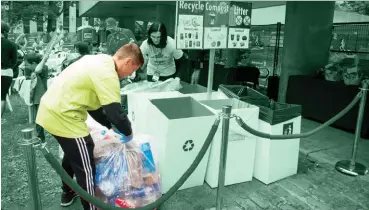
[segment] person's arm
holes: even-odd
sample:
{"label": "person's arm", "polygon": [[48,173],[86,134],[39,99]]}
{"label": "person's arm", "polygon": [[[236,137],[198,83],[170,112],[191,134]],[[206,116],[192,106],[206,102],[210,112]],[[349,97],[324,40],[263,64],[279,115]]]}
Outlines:
{"label": "person's arm", "polygon": [[16,38],[15,43],[18,44],[19,44],[20,39],[23,38],[24,34],[23,32],[22,34],[21,34]]}
{"label": "person's arm", "polygon": [[24,45],[22,47],[23,50],[25,50],[28,43],[28,41],[26,37],[24,37]]}
{"label": "person's arm", "polygon": [[36,66],[35,71],[36,74],[41,74],[43,70],[47,60],[48,60],[49,56],[50,53],[46,53],[40,63]]}
{"label": "person's arm", "polygon": [[173,53],[173,56],[175,60],[179,60],[187,57],[187,56],[182,50],[178,49],[176,49],[176,45],[175,40],[170,37],[169,36],[167,42],[169,46]]}
{"label": "person's arm", "polygon": [[132,136],[132,132],[131,123],[127,116],[123,111],[120,103],[117,102],[102,106],[104,111],[105,111],[107,118],[117,129],[118,131],[128,137],[130,137]]}
{"label": "person's arm", "polygon": [[137,44],[137,42],[136,38],[134,34],[130,29],[124,28],[120,28],[119,31],[124,33],[131,39],[133,39],[133,42]]}
{"label": "person's arm", "polygon": [[18,60],[18,58],[17,47],[15,43],[12,43],[12,47],[9,53],[10,53],[10,63],[13,69],[17,64]]}
{"label": "person's arm", "polygon": [[97,110],[89,111],[88,112],[88,113],[95,121],[108,128],[109,129],[113,128],[111,123],[108,119],[106,115],[105,115],[102,107],[98,109]]}
{"label": "person's arm", "polygon": [[175,46],[173,46],[173,56],[175,60],[176,69],[179,70],[182,62],[183,62],[187,59],[185,58],[188,58],[186,54],[181,50],[175,49]]}
{"label": "person's arm", "polygon": [[35,73],[38,74],[42,73],[42,72],[52,50],[50,49],[53,49],[55,45],[59,42],[59,38],[62,38],[60,37],[58,38],[56,38],[54,42],[50,43],[50,46],[47,46],[47,49],[49,49],[45,52],[41,61],[36,67],[35,69]]}
{"label": "person's arm", "polygon": [[140,68],[144,74],[147,74],[147,66],[149,59],[149,50],[147,40],[146,40],[141,44],[140,49],[142,54],[144,58],[144,63]]}
{"label": "person's arm", "polygon": [[142,72],[146,74],[147,74],[147,66],[149,58],[149,56],[147,55],[143,55],[144,59],[144,63],[140,68],[141,71],[142,69],[141,73]]}

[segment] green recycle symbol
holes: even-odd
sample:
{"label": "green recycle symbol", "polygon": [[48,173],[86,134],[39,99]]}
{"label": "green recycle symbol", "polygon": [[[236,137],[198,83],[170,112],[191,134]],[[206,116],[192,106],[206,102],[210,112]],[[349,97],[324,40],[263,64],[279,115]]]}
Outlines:
{"label": "green recycle symbol", "polygon": [[183,148],[183,150],[186,152],[191,151],[194,147],[194,142],[192,140],[188,140],[184,143]]}

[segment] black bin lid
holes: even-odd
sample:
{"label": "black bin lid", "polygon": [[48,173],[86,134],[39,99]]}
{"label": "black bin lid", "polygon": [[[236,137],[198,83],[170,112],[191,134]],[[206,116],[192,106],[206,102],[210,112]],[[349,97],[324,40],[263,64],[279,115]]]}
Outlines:
{"label": "black bin lid", "polygon": [[302,110],[301,105],[281,103],[272,101],[268,97],[257,91],[253,89],[246,86],[238,85],[220,85],[218,89],[226,95],[231,98],[236,98],[242,101],[258,106],[260,109],[259,115],[259,119],[264,121],[272,125],[278,124],[292,119],[296,117],[301,116]]}

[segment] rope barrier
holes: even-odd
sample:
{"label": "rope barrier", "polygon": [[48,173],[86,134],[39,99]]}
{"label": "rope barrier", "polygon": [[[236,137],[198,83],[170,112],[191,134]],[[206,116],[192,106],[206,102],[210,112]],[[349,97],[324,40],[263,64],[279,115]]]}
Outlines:
{"label": "rope barrier", "polygon": [[[255,130],[247,125],[239,116],[230,114],[231,107],[223,107],[223,113],[219,114],[211,128],[205,141],[194,161],[176,183],[170,188],[168,192],[159,199],[152,203],[146,206],[137,208],[139,210],[151,210],[158,207],[166,201],[179,189],[198,166],[208,149],[218,129],[221,118],[229,123],[229,119],[234,117],[240,126],[249,133],[259,137],[271,139],[286,139],[305,138],[314,134],[326,127],[329,126],[349,112],[361,98],[363,99],[360,109],[363,109],[365,102],[365,96],[368,86],[367,82],[349,105],[344,109],[325,123],[310,131],[302,134],[284,135],[272,135]],[[24,136],[22,144],[41,149],[45,158],[58,174],[65,183],[83,199],[99,208],[106,210],[111,210],[126,209],[128,208],[121,208],[109,205],[97,199],[89,194],[74,181],[61,166],[58,161],[48,150],[45,142],[32,141],[31,130],[22,131]],[[40,199],[39,196],[34,196],[33,198],[35,210],[41,209],[38,204]],[[227,131],[223,127],[222,147],[227,148],[225,143],[227,140],[226,136]],[[221,194],[218,185],[217,206],[217,210],[221,208]],[[38,184],[33,182],[30,183],[31,195],[34,189],[38,188]],[[29,178],[34,181],[37,180],[37,176],[32,176],[31,172],[36,172],[33,170],[29,170]],[[225,172],[225,161],[222,167],[220,163],[220,171]],[[224,162],[226,159],[226,152],[223,151],[223,160]],[[31,166],[35,166],[35,161],[30,161]],[[223,185],[221,177],[217,181],[222,185]],[[219,176],[224,175],[224,173],[219,173]],[[229,108],[229,113],[225,110]]]}
{"label": "rope barrier", "polygon": [[349,112],[359,101],[362,96],[362,91],[360,91],[349,105],[344,109],[325,123],[310,131],[305,133],[288,135],[273,135],[265,133],[255,130],[249,126],[238,116],[234,117],[239,125],[246,131],[256,136],[269,139],[281,140],[290,139],[301,138],[305,138],[310,136],[329,126]]}
{"label": "rope barrier", "polygon": [[[186,171],[176,183],[170,188],[168,192],[159,199],[152,203],[148,205],[143,207],[136,208],[134,209],[141,210],[151,210],[159,206],[170,198],[184,183],[197,167],[201,161],[208,149],[213,139],[218,128],[220,122],[220,118],[218,117],[212,126],[208,135],[205,142],[200,150],[199,154],[196,157],[194,161]],[[112,206],[101,201],[92,196],[77,184],[67,173],[62,167],[58,161],[48,150],[44,144],[41,149],[45,158],[58,174],[67,185],[84,199],[99,208],[106,210],[115,210],[130,209],[128,208],[123,208]]]}

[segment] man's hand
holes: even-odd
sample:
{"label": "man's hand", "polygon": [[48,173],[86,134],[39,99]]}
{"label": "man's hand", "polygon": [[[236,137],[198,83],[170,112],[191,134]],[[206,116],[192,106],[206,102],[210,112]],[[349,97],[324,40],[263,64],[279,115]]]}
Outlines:
{"label": "man's hand", "polygon": [[121,139],[120,139],[123,143],[127,143],[131,141],[133,139],[133,135],[132,134],[128,136],[125,136],[124,134],[118,133],[121,135]]}
{"label": "man's hand", "polygon": [[133,134],[132,134],[128,136],[126,136],[117,130],[113,128],[109,129],[117,133],[121,136],[120,140],[124,143],[126,143],[130,142],[133,138]]}

